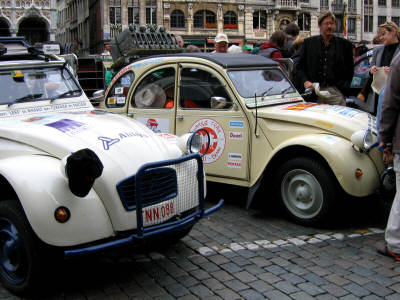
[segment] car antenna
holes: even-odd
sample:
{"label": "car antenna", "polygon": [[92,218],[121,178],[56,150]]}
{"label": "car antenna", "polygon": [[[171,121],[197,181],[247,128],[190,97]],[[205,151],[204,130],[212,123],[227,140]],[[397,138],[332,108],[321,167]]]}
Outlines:
{"label": "car antenna", "polygon": [[257,132],[258,122],[258,112],[257,97],[255,92],[255,103],[256,113],[256,117],[255,132],[254,132],[256,137],[258,137],[259,136]]}

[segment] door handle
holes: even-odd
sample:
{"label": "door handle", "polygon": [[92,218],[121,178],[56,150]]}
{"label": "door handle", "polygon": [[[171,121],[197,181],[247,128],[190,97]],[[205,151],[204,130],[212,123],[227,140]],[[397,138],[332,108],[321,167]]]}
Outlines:
{"label": "door handle", "polygon": [[179,120],[183,120],[184,116],[182,115],[176,115],[176,119]]}
{"label": "door handle", "polygon": [[133,117],[133,113],[127,113],[128,118],[129,117]]}

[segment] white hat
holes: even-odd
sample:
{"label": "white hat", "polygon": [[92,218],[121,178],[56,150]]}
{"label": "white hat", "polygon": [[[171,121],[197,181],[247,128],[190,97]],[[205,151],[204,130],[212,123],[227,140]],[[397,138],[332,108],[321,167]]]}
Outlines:
{"label": "white hat", "polygon": [[164,91],[161,87],[156,84],[148,84],[138,92],[135,95],[135,101],[136,107],[140,108],[147,107],[161,108],[164,107],[166,100],[166,95]]}
{"label": "white hat", "polygon": [[232,45],[228,48],[227,52],[230,53],[241,53],[243,52],[241,48],[242,47],[240,47],[236,45]]}
{"label": "white hat", "polygon": [[221,32],[217,34],[214,40],[216,42],[214,43],[224,42],[229,43],[229,41],[227,35]]}

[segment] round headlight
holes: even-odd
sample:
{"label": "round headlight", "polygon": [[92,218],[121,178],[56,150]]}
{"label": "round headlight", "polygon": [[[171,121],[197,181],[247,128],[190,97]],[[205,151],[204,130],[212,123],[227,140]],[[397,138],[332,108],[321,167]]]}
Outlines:
{"label": "round headlight", "polygon": [[370,129],[367,129],[365,132],[363,140],[364,148],[365,150],[369,150],[374,143],[374,140],[373,135]]}
{"label": "round headlight", "polygon": [[202,156],[204,156],[207,152],[209,148],[210,142],[210,136],[207,130],[203,128],[201,128],[192,133],[192,134],[189,138],[187,144],[187,152],[190,153],[198,153]]}
{"label": "round headlight", "polygon": [[351,138],[351,142],[359,149],[356,150],[363,151],[367,151],[371,149],[376,143],[376,137],[375,137],[370,129],[362,129],[352,134]]}

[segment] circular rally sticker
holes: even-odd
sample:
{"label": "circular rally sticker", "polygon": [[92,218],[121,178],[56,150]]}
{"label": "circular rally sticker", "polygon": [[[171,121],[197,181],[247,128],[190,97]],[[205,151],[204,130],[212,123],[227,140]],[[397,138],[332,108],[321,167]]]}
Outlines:
{"label": "circular rally sticker", "polygon": [[[210,144],[206,154],[203,158],[203,162],[206,164],[214,163],[216,161],[220,158],[224,150],[225,144],[225,135],[222,126],[216,121],[212,119],[200,119],[195,122],[192,126],[189,131],[192,132],[202,128],[208,131],[210,138]],[[206,142],[202,147],[201,152],[203,155],[207,147]],[[198,133],[202,135],[206,135],[203,131]]]}

